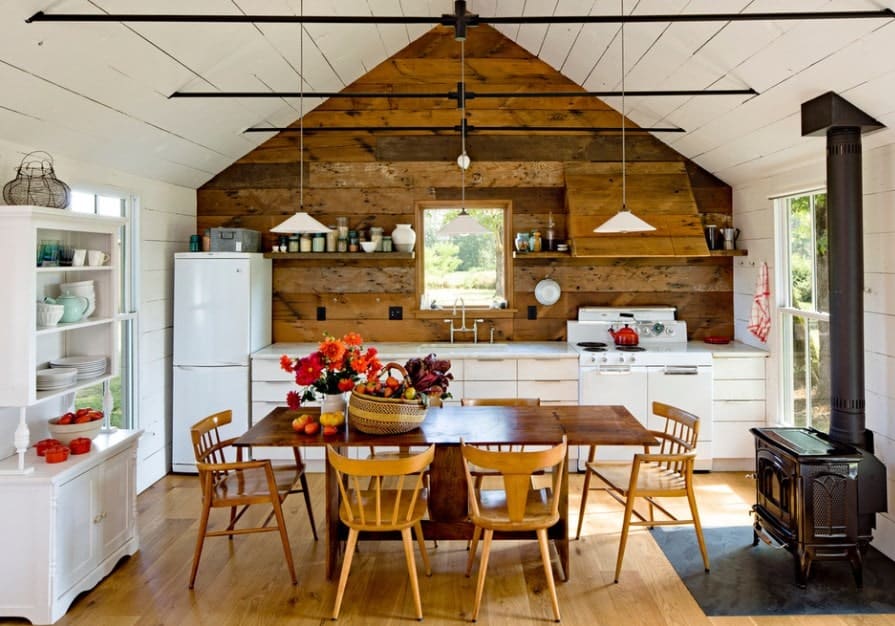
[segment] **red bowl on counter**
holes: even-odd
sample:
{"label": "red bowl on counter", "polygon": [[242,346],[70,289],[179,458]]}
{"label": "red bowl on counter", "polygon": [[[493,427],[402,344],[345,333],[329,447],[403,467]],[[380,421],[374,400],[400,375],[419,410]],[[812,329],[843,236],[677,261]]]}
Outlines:
{"label": "red bowl on counter", "polygon": [[68,446],[72,455],[76,455],[88,453],[91,448],[92,440],[85,437],[80,437],[73,439],[69,442]]}
{"label": "red bowl on counter", "polygon": [[68,447],[59,445],[50,447],[45,450],[45,459],[47,463],[58,463],[66,461],[68,459],[70,450]]}
{"label": "red bowl on counter", "polygon": [[54,447],[62,445],[60,441],[53,438],[49,438],[38,441],[35,445],[37,455],[41,457],[45,456],[45,453],[48,448]]}

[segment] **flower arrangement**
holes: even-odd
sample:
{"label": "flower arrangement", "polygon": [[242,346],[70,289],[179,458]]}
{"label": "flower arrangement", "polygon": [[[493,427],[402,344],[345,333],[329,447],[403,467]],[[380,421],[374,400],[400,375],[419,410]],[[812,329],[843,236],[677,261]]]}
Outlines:
{"label": "flower arrangement", "polygon": [[376,380],[382,370],[382,365],[377,356],[378,352],[375,347],[363,348],[363,338],[357,333],[350,332],[340,338],[325,334],[317,350],[304,357],[295,359],[286,355],[281,356],[280,365],[283,370],[294,374],[296,384],[303,388],[301,391],[289,391],[286,398],[288,406],[294,410],[299,408],[303,402],[310,402],[318,400],[318,394],[339,394],[353,390],[361,380]]}

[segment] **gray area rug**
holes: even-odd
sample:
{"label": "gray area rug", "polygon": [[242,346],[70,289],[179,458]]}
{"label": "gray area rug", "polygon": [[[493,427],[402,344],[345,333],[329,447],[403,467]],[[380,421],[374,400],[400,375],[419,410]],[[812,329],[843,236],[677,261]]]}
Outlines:
{"label": "gray area rug", "polygon": [[705,573],[693,528],[683,526],[675,528],[655,528],[651,533],[703,611],[709,616],[815,614],[895,613],[895,563],[871,546],[864,560],[863,574],[864,582],[863,590],[856,588],[850,565],[845,561],[814,561],[806,589],[799,588],[794,577],[794,558],[789,552],[760,543],[752,547],[752,528],[747,526],[704,528],[711,569],[710,573]]}

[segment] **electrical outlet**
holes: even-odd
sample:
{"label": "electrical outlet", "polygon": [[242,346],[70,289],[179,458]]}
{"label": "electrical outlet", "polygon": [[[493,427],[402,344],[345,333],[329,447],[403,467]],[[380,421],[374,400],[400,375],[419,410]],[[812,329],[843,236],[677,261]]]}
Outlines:
{"label": "electrical outlet", "polygon": [[403,320],[403,306],[389,306],[388,317],[389,320]]}
{"label": "electrical outlet", "polygon": [[527,308],[527,319],[532,320],[536,320],[537,318],[537,307],[534,305],[529,305]]}
{"label": "electrical outlet", "polygon": [[318,306],[317,309],[317,316],[316,314],[317,321],[325,321],[326,319],[326,307],[324,306]]}

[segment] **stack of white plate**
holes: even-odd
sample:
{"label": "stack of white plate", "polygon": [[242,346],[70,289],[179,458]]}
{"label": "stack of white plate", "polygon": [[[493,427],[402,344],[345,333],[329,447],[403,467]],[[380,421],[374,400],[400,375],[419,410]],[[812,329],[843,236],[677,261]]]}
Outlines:
{"label": "stack of white plate", "polygon": [[93,279],[75,282],[63,283],[59,286],[61,295],[67,294],[80,296],[86,298],[88,302],[88,307],[83,318],[87,318],[94,312],[96,299]]}
{"label": "stack of white plate", "polygon": [[46,391],[62,389],[75,383],[78,376],[78,369],[71,367],[57,367],[57,368],[38,370],[36,373],[36,389],[39,391]]}
{"label": "stack of white plate", "polygon": [[77,380],[82,380],[92,378],[103,375],[106,370],[106,356],[99,356],[80,355],[76,356],[71,356],[54,359],[49,362],[51,368],[75,368],[77,375]]}

